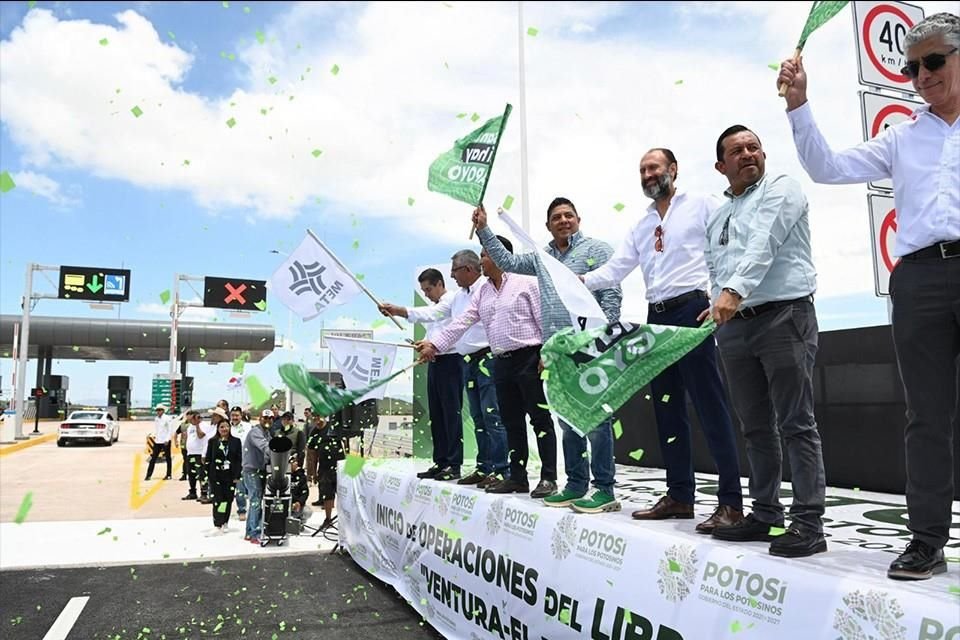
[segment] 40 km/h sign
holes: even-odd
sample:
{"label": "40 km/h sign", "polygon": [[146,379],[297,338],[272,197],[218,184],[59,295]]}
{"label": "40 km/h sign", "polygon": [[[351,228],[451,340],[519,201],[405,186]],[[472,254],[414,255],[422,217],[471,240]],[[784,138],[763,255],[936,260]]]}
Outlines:
{"label": "40 km/h sign", "polygon": [[889,277],[899,261],[893,254],[897,230],[896,213],[893,196],[875,194],[868,194],[868,206],[870,214],[870,220],[875,287],[876,296],[889,296]]}
{"label": "40 km/h sign", "polygon": [[912,26],[924,18],[923,8],[901,2],[880,2],[858,1],[853,3],[853,12],[856,34],[859,76],[861,84],[876,86],[910,93],[914,93],[911,80],[899,72],[907,62],[903,40],[906,34]]}
{"label": "40 km/h sign", "polygon": [[[864,141],[872,139],[890,127],[910,119],[913,113],[923,103],[915,101],[890,97],[877,93],[861,92],[861,109]],[[888,191],[892,191],[893,187],[892,181],[887,179],[869,183],[870,188]]]}

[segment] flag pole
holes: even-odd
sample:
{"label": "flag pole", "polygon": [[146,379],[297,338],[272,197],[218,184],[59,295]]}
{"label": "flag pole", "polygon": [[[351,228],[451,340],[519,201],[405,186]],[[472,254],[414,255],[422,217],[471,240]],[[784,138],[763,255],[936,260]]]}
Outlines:
{"label": "flag pole", "polygon": [[519,55],[519,96],[518,103],[520,123],[520,146],[521,182],[521,223],[525,232],[530,233],[530,220],[528,187],[527,123],[525,77],[525,34],[523,28],[523,1],[519,0],[518,5],[518,33]]}
{"label": "flag pole", "polygon": [[339,336],[327,336],[326,340],[342,340],[354,342],[360,342],[388,346],[395,346],[400,347],[415,348],[413,344],[407,343],[400,343],[361,338],[354,338]]}
{"label": "flag pole", "polygon": [[[791,59],[794,64],[798,63],[805,42],[801,40],[798,44]],[[789,87],[786,83],[781,83],[778,90],[778,97],[784,97]],[[813,1],[810,8],[804,30],[806,30],[806,24],[809,23],[810,19],[814,12],[818,4],[816,1]]]}
{"label": "flag pole", "polygon": [[[354,275],[351,270],[346,267],[340,260],[323,242],[311,229],[307,229],[308,235],[323,248],[342,270],[348,274],[362,291],[379,307],[381,303]],[[390,317],[399,329],[404,330],[406,329],[397,321],[395,317]]]}
{"label": "flag pole", "polygon": [[[498,150],[502,135],[506,127],[509,116],[512,110],[512,106],[507,102],[501,121],[490,162],[489,169],[478,201],[477,206],[482,206],[483,199],[491,176],[496,154]],[[470,234],[468,238],[472,240],[476,229],[476,225],[472,225]]]}

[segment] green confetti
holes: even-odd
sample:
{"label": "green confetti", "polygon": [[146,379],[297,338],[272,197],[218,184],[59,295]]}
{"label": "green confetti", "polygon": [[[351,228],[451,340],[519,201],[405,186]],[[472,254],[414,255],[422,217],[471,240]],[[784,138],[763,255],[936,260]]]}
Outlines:
{"label": "green confetti", "polygon": [[733,621],[735,622],[731,623],[730,628],[731,632],[736,633],[742,630],[742,626],[740,622],[738,621]]}
{"label": "green confetti", "polygon": [[622,211],[625,207],[626,206],[622,203],[618,202],[612,207],[618,212],[622,212]]}
{"label": "green confetti", "polygon": [[[272,85],[276,83],[278,81],[276,77],[272,76],[268,77],[268,82]],[[261,110],[261,112],[265,112],[265,110]]]}
{"label": "green confetti", "polygon": [[456,540],[462,538],[462,534],[451,528],[441,527],[437,527],[442,531],[452,540]]}
{"label": "green confetti", "polygon": [[628,456],[634,460],[639,461],[642,457],[644,453],[644,449],[636,449],[636,450],[629,452]]}
{"label": "green confetti", "polygon": [[355,239],[352,244],[352,247],[354,250],[358,250],[360,245],[359,240],[357,239]]}
{"label": "green confetti", "polygon": [[768,534],[771,536],[776,537],[785,534],[786,530],[780,527],[770,526]]}
{"label": "green confetti", "polygon": [[15,516],[14,521],[17,524],[22,524],[25,520],[32,506],[32,491],[28,491],[23,498],[21,503]]}
{"label": "green confetti", "polygon": [[956,585],[950,585],[948,588],[948,592],[956,595],[960,595],[960,586]]}
{"label": "green confetti", "polygon": [[539,31],[537,28],[533,27],[529,27],[527,30],[527,35],[533,37],[537,36],[537,35]]}
{"label": "green confetti", "polygon": [[310,153],[316,158],[318,157],[323,153],[321,149],[315,149]]}
{"label": "green confetti", "polygon": [[97,534],[98,536],[103,535],[112,531],[113,530],[109,527],[105,527],[105,528],[98,532]]}
{"label": "green confetti", "polygon": [[768,63],[768,67],[775,71],[779,71],[780,67],[780,63],[770,63],[769,65]]}
{"label": "green confetti", "polygon": [[560,611],[558,617],[559,621],[565,625],[569,625],[571,612],[569,608],[565,608]]}
{"label": "green confetti", "polygon": [[236,125],[236,121],[235,118],[231,117],[230,119],[226,121],[226,125],[230,128],[232,128]]}
{"label": "green confetti", "polygon": [[222,3],[222,7],[226,9],[229,8],[229,2],[225,0]]}
{"label": "green confetti", "polygon": [[265,43],[266,37],[265,39],[265,35],[262,31],[258,30],[255,33],[255,37],[257,41],[261,45]]}
{"label": "green confetti", "polygon": [[169,31],[168,31],[167,35],[171,38],[169,39],[175,40],[176,38],[175,34],[173,32]]}
{"label": "green confetti", "polygon": [[683,84],[684,81],[681,79],[674,82],[675,85],[679,85]]}
{"label": "green confetti", "polygon": [[254,304],[257,309],[261,311],[265,311],[267,307],[267,305],[266,301],[258,301],[254,303]]}
{"label": "green confetti", "polygon": [[409,197],[408,196],[407,201],[408,206],[413,206],[414,202],[415,204],[415,199],[411,197]]}
{"label": "green confetti", "polygon": [[200,347],[198,348],[201,359],[206,357],[206,351],[203,347]]}
{"label": "green confetti", "polygon": [[537,407],[545,410],[549,411],[553,408],[548,404],[540,404],[538,402]]}
{"label": "green confetti", "polygon": [[474,113],[470,116],[470,120],[473,122],[475,122],[480,119],[480,118],[479,114],[475,113]]}
{"label": "green confetti", "polygon": [[468,114],[464,112],[465,113],[461,113],[457,114],[456,118],[461,119],[467,117]]}
{"label": "green confetti", "polygon": [[245,384],[250,395],[250,399],[253,406],[258,407],[267,403],[270,399],[270,394],[256,376],[250,376],[245,379]]}
{"label": "green confetti", "polygon": [[227,507],[229,506],[229,502],[223,501],[225,502],[223,502],[219,504],[217,509],[219,513],[226,513]]}
{"label": "green confetti", "polygon": [[171,294],[169,290],[165,290],[160,292],[159,296],[162,304],[167,305],[171,297]]}
{"label": "green confetti", "polygon": [[330,69],[330,73],[335,76],[340,72],[340,68],[338,64],[334,64]]}
{"label": "green confetti", "polygon": [[593,258],[588,258],[586,261],[587,266],[593,266],[595,263],[596,265],[596,260]]}
{"label": "green confetti", "polygon": [[0,175],[0,193],[6,193],[14,189],[16,185],[14,181],[10,175],[7,171],[3,171]]}
{"label": "green confetti", "polygon": [[143,111],[138,107],[140,106],[135,106],[131,109],[131,113],[137,118],[139,118],[143,113]]}
{"label": "green confetti", "polygon": [[504,200],[502,206],[503,210],[510,210],[514,202],[514,197],[511,195],[507,195]]}
{"label": "green confetti", "polygon": [[78,352],[79,351],[79,347],[77,346],[73,346],[72,348],[74,352]]}
{"label": "green confetti", "polygon": [[748,602],[752,608],[757,608],[759,605],[758,601],[755,598],[751,597],[748,600]]}
{"label": "green confetti", "polygon": [[621,422],[618,418],[613,424],[613,430],[615,439],[619,439],[623,433]]}
{"label": "green confetti", "polygon": [[387,320],[384,318],[379,318],[374,320],[371,324],[371,328],[376,329],[383,326],[387,324]]}
{"label": "green confetti", "polygon": [[344,471],[348,477],[357,477],[359,474],[365,462],[365,458],[355,454],[351,454],[347,456],[344,467]]}
{"label": "green confetti", "polygon": [[677,439],[676,436],[671,436],[665,441],[669,444],[673,442]]}
{"label": "green confetti", "polygon": [[664,403],[668,403],[670,399],[670,395],[668,394],[664,394],[662,397],[661,401]]}
{"label": "green confetti", "polygon": [[103,38],[99,40],[99,44],[102,46],[107,46],[109,45],[109,41],[107,38]]}
{"label": "green confetti", "polygon": [[244,6],[243,8],[243,12],[246,14],[248,14],[251,12],[251,8],[248,6]]}
{"label": "green confetti", "polygon": [[669,571],[676,573],[681,573],[682,569],[681,565],[672,559],[668,559]]}

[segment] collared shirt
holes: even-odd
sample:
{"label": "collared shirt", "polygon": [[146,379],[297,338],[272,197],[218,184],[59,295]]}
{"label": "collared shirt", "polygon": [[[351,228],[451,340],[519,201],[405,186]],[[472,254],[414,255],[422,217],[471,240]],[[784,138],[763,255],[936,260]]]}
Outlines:
{"label": "collared shirt", "polygon": [[187,430],[187,451],[188,455],[205,455],[208,443],[217,434],[217,430],[210,422],[203,422],[199,425],[204,434],[202,438],[198,436],[197,429],[197,425],[190,424]]}
{"label": "collared shirt", "polygon": [[[540,306],[542,314],[542,332],[544,341],[563,328],[572,326],[571,314],[564,305],[553,283],[536,252],[514,255],[507,250],[488,226],[478,231],[478,236],[491,259],[506,272],[537,276],[540,294]],[[584,236],[580,231],[570,237],[567,251],[560,252],[552,240],[544,249],[579,276],[600,267],[613,255],[613,249],[608,243]],[[622,292],[619,285],[596,291],[594,295],[608,321],[613,322],[619,320]]]}
{"label": "collared shirt", "polygon": [[173,430],[173,421],[170,416],[164,415],[159,417],[155,417],[153,430],[155,437],[155,442],[158,444],[164,444],[171,441]]}
{"label": "collared shirt", "polygon": [[[646,299],[651,303],[664,301],[694,290],[707,290],[709,274],[704,256],[707,224],[721,203],[719,197],[691,194],[678,190],[674,195],[663,218],[659,216],[655,201],[648,206],[646,214],[640,218],[611,259],[599,268],[585,275],[585,283],[590,290],[621,283],[639,264],[645,281]],[[662,230],[662,252],[655,251],[655,231],[658,225]]]}
{"label": "collared shirt", "polygon": [[[407,308],[407,319],[411,321],[426,324],[426,339],[436,345],[434,338],[449,325],[451,319],[450,310],[457,292],[447,290],[435,304],[417,308]],[[445,355],[456,352],[451,348],[440,354]]]}
{"label": "collared shirt", "polygon": [[[470,304],[471,297],[480,289],[484,282],[484,278],[479,278],[468,288],[458,288],[451,299],[445,300],[445,296],[434,306],[408,309],[408,320],[421,323],[434,323],[434,328],[439,324],[439,329],[427,335],[434,335],[447,326],[450,320],[462,314]],[[455,350],[461,355],[469,355],[489,346],[485,331],[481,323],[476,323],[470,327],[456,343]]]}
{"label": "collared shirt", "polygon": [[[732,288],[744,297],[742,307],[751,307],[771,301],[799,299],[816,291],[816,272],[812,261],[807,201],[797,181],[787,176],[766,174],[737,197],[728,190],[724,193],[728,200],[716,212],[707,225],[707,243],[705,256],[713,287],[713,300],[717,299],[722,288]],[[721,245],[721,236],[727,242]]]}
{"label": "collared shirt", "polygon": [[960,118],[950,126],[925,105],[914,111],[914,119],[888,128],[873,139],[841,152],[832,151],[815,124],[809,102],[788,113],[801,163],[814,182],[833,184],[861,183],[886,178],[892,178],[896,207],[897,231],[893,255],[900,257],[942,241],[960,240]]}
{"label": "collared shirt", "polygon": [[231,422],[231,435],[232,435],[240,440],[242,445],[244,443],[251,429],[250,423],[241,420],[238,424],[234,425]]}
{"label": "collared shirt", "polygon": [[450,325],[436,336],[436,341],[431,341],[439,352],[450,348],[469,328],[478,322],[482,323],[489,341],[492,353],[499,354],[530,346],[539,345],[543,343],[540,322],[540,295],[536,278],[508,273],[504,273],[499,291],[489,277],[472,298],[466,310],[451,321]]}

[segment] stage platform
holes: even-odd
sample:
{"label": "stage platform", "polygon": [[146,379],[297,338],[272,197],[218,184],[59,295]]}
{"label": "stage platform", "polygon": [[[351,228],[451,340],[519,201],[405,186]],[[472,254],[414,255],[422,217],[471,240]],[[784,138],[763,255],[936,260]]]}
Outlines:
{"label": "stage platform", "polygon": [[[585,638],[596,640],[718,640],[723,639],[960,640],[960,503],[953,502],[952,538],[947,548],[948,572],[925,582],[900,582],[886,579],[886,568],[909,540],[904,496],[828,488],[825,524],[829,552],[798,560],[769,556],[766,543],[726,543],[695,533],[694,525],[711,514],[715,505],[716,478],[698,474],[696,519],[641,523],[630,519],[631,511],[653,504],[666,491],[664,470],[618,466],[617,493],[624,509],[616,514],[586,515],[547,506],[527,495],[495,496],[470,487],[415,478],[426,465],[421,461],[368,459],[357,475],[349,478],[341,464],[337,500],[341,542],[359,566],[391,585],[444,636],[451,639],[511,638],[519,640]],[[789,505],[789,485],[784,484],[785,503]]]}

